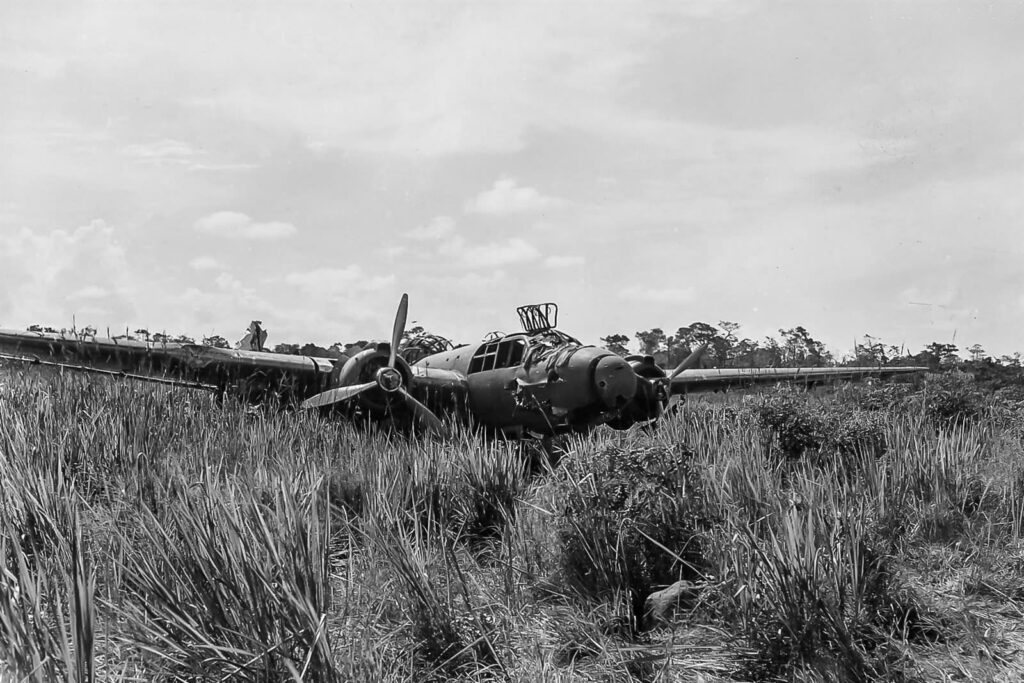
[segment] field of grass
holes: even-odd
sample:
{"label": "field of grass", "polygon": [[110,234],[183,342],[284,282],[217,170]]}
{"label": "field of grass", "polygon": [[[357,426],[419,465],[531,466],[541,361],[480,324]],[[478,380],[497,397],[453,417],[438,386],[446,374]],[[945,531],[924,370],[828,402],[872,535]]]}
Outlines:
{"label": "field of grass", "polygon": [[[655,430],[605,431],[564,442],[554,462],[538,449],[459,435],[448,441],[418,440],[365,432],[309,414],[253,411],[197,392],[6,369],[0,377],[0,680],[378,681],[481,680],[709,681],[1020,680],[1024,677],[1024,408],[1008,402],[964,401],[940,382],[915,393],[861,387],[821,396],[785,391],[723,401],[694,399]],[[647,596],[676,582],[681,597],[673,611],[648,615]]]}

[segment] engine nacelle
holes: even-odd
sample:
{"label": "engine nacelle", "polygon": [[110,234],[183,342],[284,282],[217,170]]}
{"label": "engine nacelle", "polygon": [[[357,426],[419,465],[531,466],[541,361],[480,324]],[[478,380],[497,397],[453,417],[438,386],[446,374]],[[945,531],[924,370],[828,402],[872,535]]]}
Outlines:
{"label": "engine nacelle", "polygon": [[631,355],[625,358],[637,376],[637,384],[635,396],[621,411],[619,417],[606,423],[612,428],[622,430],[627,429],[637,422],[646,422],[661,416],[668,403],[668,396],[666,384],[663,380],[667,377],[665,371],[656,364],[652,356]]}
{"label": "engine nacelle", "polygon": [[[378,370],[388,365],[390,350],[389,344],[380,344],[373,348],[365,349],[350,358],[334,372],[330,382],[332,387],[357,385],[375,381]],[[350,402],[356,402],[369,412],[378,415],[405,405],[401,397],[377,388],[373,388],[359,394]],[[396,367],[402,378],[402,386],[408,388],[411,382],[412,372],[408,363],[400,356],[396,356]]]}

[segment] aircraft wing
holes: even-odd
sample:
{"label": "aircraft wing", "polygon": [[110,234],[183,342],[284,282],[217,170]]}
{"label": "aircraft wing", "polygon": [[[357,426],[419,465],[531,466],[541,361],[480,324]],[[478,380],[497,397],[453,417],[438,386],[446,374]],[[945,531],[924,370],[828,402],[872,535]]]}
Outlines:
{"label": "aircraft wing", "polygon": [[0,358],[30,364],[54,366],[75,370],[213,390],[222,390],[236,388],[285,390],[301,397],[320,391],[327,383],[334,366],[332,359],[253,351],[224,349],[192,344],[166,343],[111,339],[70,334],[52,334],[0,329]]}
{"label": "aircraft wing", "polygon": [[925,367],[838,367],[834,368],[744,368],[690,369],[684,370],[671,380],[671,394],[678,394],[713,391],[783,382],[799,382],[814,384],[830,381],[847,381],[864,379],[870,377],[886,378],[902,374],[909,374],[927,371]]}

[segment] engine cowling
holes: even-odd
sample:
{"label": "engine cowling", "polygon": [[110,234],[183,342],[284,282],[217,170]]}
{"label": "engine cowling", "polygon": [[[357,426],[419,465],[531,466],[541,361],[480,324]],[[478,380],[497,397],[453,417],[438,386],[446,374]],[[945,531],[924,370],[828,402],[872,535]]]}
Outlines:
{"label": "engine cowling", "polygon": [[[365,349],[348,359],[345,363],[335,370],[331,379],[331,387],[351,386],[375,381],[379,372],[389,364],[390,347],[386,344],[380,344],[373,348]],[[393,391],[386,391],[380,388],[372,388],[359,394],[353,400],[372,414],[379,416],[403,404],[403,399]],[[395,371],[401,376],[401,387],[410,387],[412,375],[410,365],[399,355],[395,361]]]}
{"label": "engine cowling", "polygon": [[664,370],[655,363],[652,356],[633,355],[625,358],[637,376],[637,387],[633,398],[621,411],[619,417],[606,423],[612,428],[622,430],[627,429],[638,422],[646,422],[661,416],[668,402],[668,395],[663,381],[667,376]]}

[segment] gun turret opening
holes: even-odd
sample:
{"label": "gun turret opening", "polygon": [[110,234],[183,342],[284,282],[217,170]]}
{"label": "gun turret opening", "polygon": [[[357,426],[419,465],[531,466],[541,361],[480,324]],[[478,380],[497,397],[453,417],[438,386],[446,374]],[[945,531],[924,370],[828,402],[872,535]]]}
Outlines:
{"label": "gun turret opening", "polygon": [[558,306],[554,303],[547,303],[526,305],[517,308],[517,312],[524,330],[529,333],[538,333],[557,328]]}

